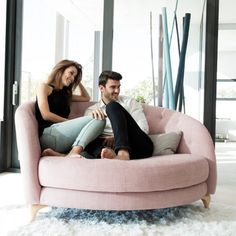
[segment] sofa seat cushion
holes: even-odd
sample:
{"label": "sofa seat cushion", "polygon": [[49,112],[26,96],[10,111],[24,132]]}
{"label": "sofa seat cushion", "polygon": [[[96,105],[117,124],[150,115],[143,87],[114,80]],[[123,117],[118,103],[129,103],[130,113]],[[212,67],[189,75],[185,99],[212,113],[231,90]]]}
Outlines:
{"label": "sofa seat cushion", "polygon": [[38,173],[39,171],[39,181],[42,186],[47,187],[85,191],[104,192],[142,192],[159,191],[183,188],[196,185],[204,182],[207,180],[209,173],[209,167],[208,162],[204,157],[191,154],[176,154],[137,160],[123,161],[119,160],[99,159],[93,160],[74,157],[67,158],[61,157],[43,157],[40,159]]}

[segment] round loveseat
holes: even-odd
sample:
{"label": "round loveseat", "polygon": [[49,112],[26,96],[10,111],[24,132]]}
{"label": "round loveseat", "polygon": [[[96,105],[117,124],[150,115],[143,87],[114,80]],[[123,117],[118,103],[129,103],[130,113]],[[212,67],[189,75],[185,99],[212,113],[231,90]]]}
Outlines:
{"label": "round loveseat", "polygon": [[[53,206],[73,208],[104,210],[136,210],[172,207],[192,203],[198,200],[202,200],[205,207],[209,207],[210,194],[214,194],[216,186],[216,163],[214,146],[211,138],[206,128],[198,121],[184,114],[164,108],[145,105],[143,107],[150,129],[150,135],[182,131],[182,137],[175,153],[155,156],[146,159],[125,161],[121,160],[99,159],[83,159],[75,157],[67,158],[46,156],[41,158],[41,150],[39,142],[37,124],[35,117],[34,102],[29,102],[19,106],[15,115],[16,132],[18,151],[26,198],[26,202],[32,206],[33,217],[42,206]],[[71,108],[70,118],[81,116],[87,107],[93,104],[93,102],[73,102]]]}

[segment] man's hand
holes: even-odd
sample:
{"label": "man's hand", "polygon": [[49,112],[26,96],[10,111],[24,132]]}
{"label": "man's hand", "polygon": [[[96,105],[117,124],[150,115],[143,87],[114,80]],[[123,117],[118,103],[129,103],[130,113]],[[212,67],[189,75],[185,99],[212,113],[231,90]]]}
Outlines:
{"label": "man's hand", "polygon": [[107,114],[103,111],[100,109],[98,109],[92,112],[92,117],[95,119],[103,120],[104,119],[107,117]]}
{"label": "man's hand", "polygon": [[107,147],[112,148],[114,147],[114,136],[101,136],[102,139],[104,139],[103,144],[103,145]]}

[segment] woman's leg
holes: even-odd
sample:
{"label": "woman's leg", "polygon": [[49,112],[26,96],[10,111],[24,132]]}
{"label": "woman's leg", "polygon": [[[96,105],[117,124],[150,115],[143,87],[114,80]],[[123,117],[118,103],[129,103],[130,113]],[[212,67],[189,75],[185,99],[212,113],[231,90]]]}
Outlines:
{"label": "woman's leg", "polygon": [[96,139],[103,131],[105,126],[106,122],[105,120],[101,120],[93,119],[86,125],[85,125],[77,137],[72,146],[73,146],[69,154],[70,155],[81,153],[89,143]]}
{"label": "woman's leg", "polygon": [[103,131],[105,127],[106,122],[105,120],[91,119],[82,129],[78,135],[76,139],[73,144],[73,146],[77,146],[79,145],[85,147],[92,141],[96,139]]}
{"label": "woman's leg", "polygon": [[[55,124],[45,129],[43,134],[40,139],[41,143],[42,149],[50,148],[57,152],[66,153],[70,151],[73,144],[77,139],[77,143],[73,146],[81,145],[83,149],[86,144],[91,141],[99,135],[103,130],[105,125],[105,121],[98,122],[90,117],[86,116]],[[85,133],[84,131],[82,136],[80,134],[84,128],[90,126],[90,121],[93,125],[93,130],[94,132],[92,136],[91,132]],[[81,143],[78,137],[82,137]]]}

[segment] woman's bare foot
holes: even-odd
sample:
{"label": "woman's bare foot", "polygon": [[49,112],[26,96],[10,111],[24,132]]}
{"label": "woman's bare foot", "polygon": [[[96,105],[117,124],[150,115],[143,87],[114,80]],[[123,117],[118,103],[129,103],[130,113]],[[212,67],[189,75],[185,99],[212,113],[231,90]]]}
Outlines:
{"label": "woman's bare foot", "polygon": [[107,148],[103,148],[101,152],[101,158],[113,159],[122,160],[128,160],[130,159],[129,152],[126,150],[119,150],[117,156],[113,149]]}
{"label": "woman's bare foot", "polygon": [[65,154],[57,152],[50,148],[48,148],[44,150],[43,149],[42,156],[65,156]]}
{"label": "woman's bare foot", "polygon": [[116,157],[116,153],[110,148],[103,148],[101,152],[101,156],[102,160],[104,158],[110,159],[114,159]]}
{"label": "woman's bare foot", "polygon": [[69,157],[73,155],[80,155],[81,158],[84,158],[79,154],[83,151],[83,147],[81,146],[74,146],[71,150],[66,156],[67,157]]}

